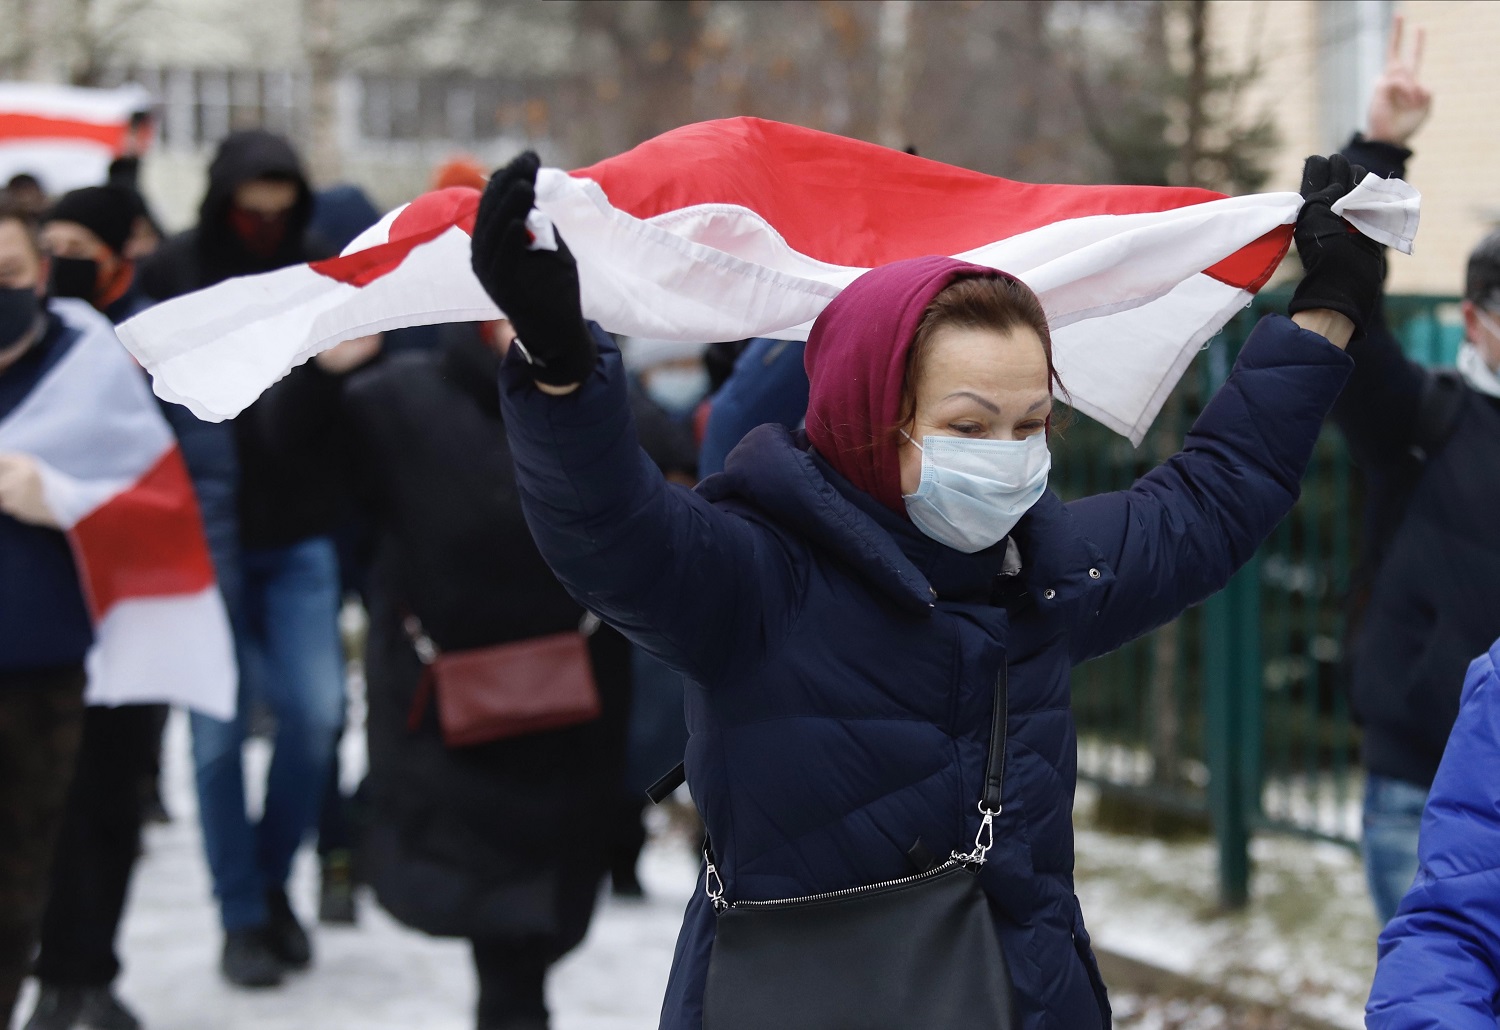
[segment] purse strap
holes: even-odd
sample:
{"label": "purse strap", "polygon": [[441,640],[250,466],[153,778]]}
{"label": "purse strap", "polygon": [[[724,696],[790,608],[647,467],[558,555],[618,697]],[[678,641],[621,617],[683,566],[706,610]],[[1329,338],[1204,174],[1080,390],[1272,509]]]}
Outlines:
{"label": "purse strap", "polygon": [[1003,811],[1003,791],[1008,731],[1008,662],[1002,660],[995,684],[991,731],[982,796],[977,807],[981,815],[981,824],[975,839],[975,851],[958,858],[976,865],[983,865],[994,842],[994,820]]}
{"label": "purse strap", "polygon": [[[976,834],[974,851],[967,854],[954,854],[954,858],[968,865],[982,866],[994,844],[994,820],[1003,811],[1003,791],[1008,729],[1008,662],[1002,661],[995,684],[991,731],[982,796],[978,804],[982,823]],[[723,882],[719,875],[710,837],[705,833],[703,848],[705,863],[704,889],[716,912],[721,912],[728,908]],[[679,765],[651,787],[654,801],[661,802],[655,795],[658,790],[670,782],[672,787],[661,794],[662,800],[686,778],[682,776],[683,765]]]}

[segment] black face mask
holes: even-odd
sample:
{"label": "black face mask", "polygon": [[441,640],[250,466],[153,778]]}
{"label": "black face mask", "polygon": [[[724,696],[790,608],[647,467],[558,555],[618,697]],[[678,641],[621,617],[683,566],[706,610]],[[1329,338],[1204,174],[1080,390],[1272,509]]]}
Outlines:
{"label": "black face mask", "polygon": [[29,287],[0,288],[0,350],[7,349],[20,341],[34,326],[38,319],[40,304],[34,288]]}
{"label": "black face mask", "polygon": [[93,303],[98,286],[99,266],[96,260],[64,257],[52,257],[49,281],[49,295],[53,297],[82,299]]}

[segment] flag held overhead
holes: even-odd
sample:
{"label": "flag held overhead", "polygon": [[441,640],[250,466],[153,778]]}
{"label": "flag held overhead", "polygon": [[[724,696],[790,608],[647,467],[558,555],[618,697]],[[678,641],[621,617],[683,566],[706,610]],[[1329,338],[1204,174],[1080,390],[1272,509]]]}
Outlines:
{"label": "flag held overhead", "polygon": [[[602,163],[570,173],[542,168],[536,181],[537,208],[567,241],[578,262],[584,314],[615,333],[698,342],[764,336],[801,340],[830,299],[869,268],[916,255],[941,254],[1006,270],[1038,292],[1052,323],[1057,365],[1078,408],[1138,443],[1195,351],[1266,283],[1287,251],[1301,199],[1295,192],[1232,197],[1189,187],[1026,185],[842,137],[761,119],[735,118],[685,126]],[[381,220],[334,260],[231,281],[153,308],[121,326],[121,337],[154,377],[158,394],[212,420],[234,416],[292,367],[342,339],[401,326],[500,317],[469,269],[468,246],[478,192],[457,187],[425,195]],[[1415,230],[1417,193],[1399,180],[1373,180],[1347,197],[1342,215],[1379,241],[1407,250]]]}

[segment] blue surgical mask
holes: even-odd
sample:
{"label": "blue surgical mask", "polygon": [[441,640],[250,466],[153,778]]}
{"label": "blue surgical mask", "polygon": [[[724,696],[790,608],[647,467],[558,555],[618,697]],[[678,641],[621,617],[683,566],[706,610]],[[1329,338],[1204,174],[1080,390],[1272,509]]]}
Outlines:
{"label": "blue surgical mask", "polygon": [[922,452],[921,480],[915,493],[903,495],[909,517],[924,534],[963,553],[979,552],[1001,541],[1045,492],[1050,466],[1050,456],[1044,432],[1019,440],[998,440],[926,435],[920,443],[907,436]]}
{"label": "blue surgical mask", "polygon": [[660,368],[652,370],[645,378],[645,389],[652,400],[673,415],[685,415],[691,412],[708,392],[711,384],[706,367],[687,368]]}

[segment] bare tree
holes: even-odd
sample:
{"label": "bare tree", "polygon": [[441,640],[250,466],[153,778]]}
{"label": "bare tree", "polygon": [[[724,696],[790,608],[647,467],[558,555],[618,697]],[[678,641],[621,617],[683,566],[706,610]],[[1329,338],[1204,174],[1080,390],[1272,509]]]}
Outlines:
{"label": "bare tree", "polygon": [[341,55],[338,44],[339,0],[302,0],[303,35],[308,70],[309,94],[308,137],[305,148],[314,181],[327,183],[339,181],[342,171],[342,151],[339,122],[338,101]]}
{"label": "bare tree", "polygon": [[[1210,44],[1211,5],[1205,0],[1154,0],[1150,3],[1084,2],[1075,6],[1114,19],[1129,35],[1134,48],[1112,56],[1097,46],[1076,46],[1068,63],[1073,92],[1091,138],[1110,161],[1114,180],[1128,183],[1202,186],[1232,193],[1249,192],[1263,187],[1269,173],[1265,163],[1278,138],[1269,111],[1247,120],[1240,109],[1245,88],[1259,76],[1258,60],[1234,72],[1223,70]],[[1185,67],[1178,67],[1167,45],[1174,22],[1186,40]]]}
{"label": "bare tree", "polygon": [[110,67],[118,64],[158,6],[158,0],[9,0],[0,7],[0,15],[7,29],[0,44],[0,72],[38,81],[61,81],[84,86],[99,85]]}

